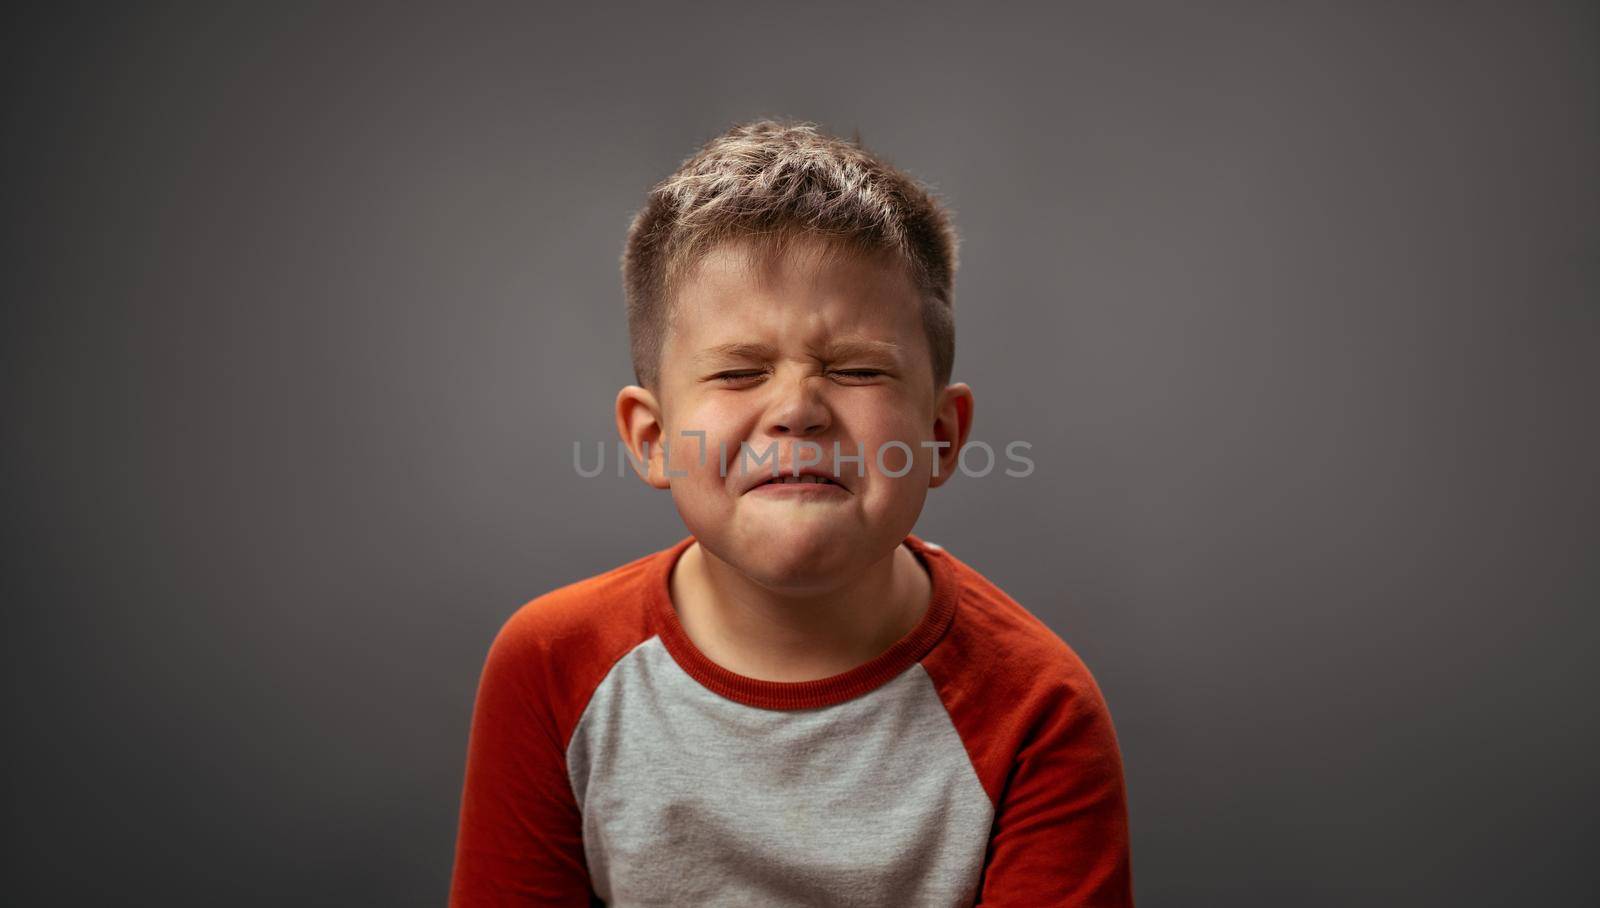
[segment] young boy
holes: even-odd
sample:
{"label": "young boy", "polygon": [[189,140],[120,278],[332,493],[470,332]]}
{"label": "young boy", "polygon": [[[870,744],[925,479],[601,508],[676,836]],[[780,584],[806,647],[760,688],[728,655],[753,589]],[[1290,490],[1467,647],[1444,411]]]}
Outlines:
{"label": "young boy", "polygon": [[643,479],[670,494],[690,534],[675,545],[533,599],[510,617],[489,650],[473,718],[452,888],[452,905],[1131,906],[1126,790],[1108,708],[1088,670],[1060,638],[979,573],[938,546],[911,535],[928,490],[950,479],[973,420],[973,393],[951,381],[956,238],[945,209],[911,178],[852,143],[822,135],[810,124],[757,121],[715,138],[654,190],[629,231],[623,265],[636,384],[616,397],[616,423]]}

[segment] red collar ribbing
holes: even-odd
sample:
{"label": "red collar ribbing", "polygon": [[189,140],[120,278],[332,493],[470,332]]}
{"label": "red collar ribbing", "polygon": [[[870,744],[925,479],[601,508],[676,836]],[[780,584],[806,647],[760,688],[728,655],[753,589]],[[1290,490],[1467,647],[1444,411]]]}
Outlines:
{"label": "red collar ribbing", "polygon": [[826,707],[865,694],[892,679],[923,658],[941,638],[954,618],[957,596],[955,571],[946,553],[909,534],[904,541],[929,571],[932,588],[930,605],[920,623],[879,656],[851,670],[822,679],[794,682],[761,680],[735,673],[713,662],[696,647],[684,631],[670,597],[670,575],[678,559],[695,540],[692,534],[657,554],[649,569],[648,584],[651,612],[657,632],[671,656],[684,671],[709,690],[726,698],[754,707],[785,710]]}

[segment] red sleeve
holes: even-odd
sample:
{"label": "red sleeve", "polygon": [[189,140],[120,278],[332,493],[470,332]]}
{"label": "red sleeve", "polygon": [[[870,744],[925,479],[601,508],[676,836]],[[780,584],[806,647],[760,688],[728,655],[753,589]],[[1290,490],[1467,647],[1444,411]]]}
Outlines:
{"label": "red sleeve", "polygon": [[1099,689],[1085,674],[1080,685],[1058,687],[1042,704],[1025,729],[999,803],[978,905],[990,908],[1008,906],[1082,906],[1086,908],[1130,908],[1133,904],[1126,797],[1121,759],[1110,716]]}
{"label": "red sleeve", "polygon": [[518,632],[515,618],[495,638],[481,676],[472,721],[449,904],[454,908],[520,905],[590,906],[591,891],[583,849],[580,815],[566,771],[564,745],[549,697],[549,666],[541,644],[533,635]]}

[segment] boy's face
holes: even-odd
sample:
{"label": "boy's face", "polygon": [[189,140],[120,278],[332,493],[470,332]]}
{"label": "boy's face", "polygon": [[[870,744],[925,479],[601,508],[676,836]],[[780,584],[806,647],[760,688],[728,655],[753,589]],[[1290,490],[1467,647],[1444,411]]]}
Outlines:
{"label": "boy's face", "polygon": [[[681,517],[705,549],[769,588],[797,594],[822,593],[890,553],[915,526],[929,488],[948,479],[971,424],[972,394],[962,383],[936,389],[918,292],[902,268],[890,260],[846,255],[823,257],[819,243],[798,244],[770,269],[759,269],[742,244],[723,245],[709,253],[679,289],[663,350],[657,394],[631,385],[617,396],[618,427],[637,455],[650,442],[649,482],[670,490]],[[772,461],[754,463],[771,448],[785,477],[803,460],[837,484],[772,484]],[[861,464],[836,460],[835,443],[841,456],[864,455]],[[658,455],[663,439],[670,450],[670,462]]]}

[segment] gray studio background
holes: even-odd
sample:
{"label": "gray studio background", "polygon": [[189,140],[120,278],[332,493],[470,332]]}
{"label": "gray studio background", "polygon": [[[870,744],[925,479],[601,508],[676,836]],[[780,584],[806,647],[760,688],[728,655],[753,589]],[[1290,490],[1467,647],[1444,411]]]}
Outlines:
{"label": "gray studio background", "polygon": [[668,498],[632,481],[576,477],[571,443],[614,439],[611,400],[630,376],[617,262],[627,221],[649,187],[716,131],[759,114],[805,117],[864,142],[937,187],[962,231],[956,375],[977,391],[975,438],[1033,443],[1030,479],[959,480],[932,494],[917,530],[989,575],[1076,647],[1106,691],[1126,758],[1137,894],[1142,905],[1572,905],[1594,896],[1597,592],[1596,383],[1600,15],[1579,4],[1074,4],[1032,8],[741,3],[675,7],[47,8],[6,12],[4,338],[7,900],[30,904],[441,905],[446,897],[473,691],[492,634],[528,598],[671,544],[683,531]]}

